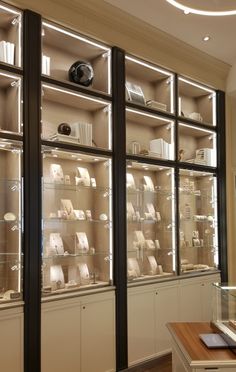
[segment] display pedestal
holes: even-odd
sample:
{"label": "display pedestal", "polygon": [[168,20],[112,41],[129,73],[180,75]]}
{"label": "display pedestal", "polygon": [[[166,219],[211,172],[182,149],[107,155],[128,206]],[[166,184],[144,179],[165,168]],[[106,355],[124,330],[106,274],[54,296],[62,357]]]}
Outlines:
{"label": "display pedestal", "polygon": [[236,371],[236,357],[229,349],[208,349],[202,342],[199,337],[199,334],[208,333],[212,333],[213,331],[209,323],[169,323],[167,325],[172,337],[172,364],[173,372],[201,372],[209,370],[220,372],[231,372]]}

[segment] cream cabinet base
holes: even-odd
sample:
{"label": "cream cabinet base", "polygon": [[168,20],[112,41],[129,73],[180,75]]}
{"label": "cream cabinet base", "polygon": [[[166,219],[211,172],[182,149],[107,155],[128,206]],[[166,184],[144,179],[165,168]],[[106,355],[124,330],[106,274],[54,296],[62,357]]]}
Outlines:
{"label": "cream cabinet base", "polygon": [[42,355],[41,359],[42,363],[42,372],[90,372],[94,371],[99,372],[110,372],[115,371],[115,302],[114,291],[97,294],[89,295],[67,299],[48,302],[42,304]]}
{"label": "cream cabinet base", "polygon": [[[130,366],[164,355],[171,352],[171,339],[168,331],[166,327],[166,323],[180,321],[211,321],[211,305],[212,297],[211,293],[212,283],[220,281],[220,274],[212,274],[189,278],[179,279],[152,284],[142,285],[128,288],[128,362]],[[182,369],[175,372],[184,372]]]}
{"label": "cream cabinet base", "polygon": [[18,308],[8,309],[0,311],[0,371],[5,372],[23,372],[23,360],[24,356],[23,345],[23,306]]}

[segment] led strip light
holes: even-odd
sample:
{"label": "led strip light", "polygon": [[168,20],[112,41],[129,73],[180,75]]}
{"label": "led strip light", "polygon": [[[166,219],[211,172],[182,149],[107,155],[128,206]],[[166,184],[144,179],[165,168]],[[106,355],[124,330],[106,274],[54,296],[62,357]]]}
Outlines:
{"label": "led strip light", "polygon": [[205,16],[225,16],[236,15],[236,9],[223,11],[207,11],[199,9],[188,7],[175,0],[166,0],[169,4],[185,12],[185,14],[191,13],[193,14]]}

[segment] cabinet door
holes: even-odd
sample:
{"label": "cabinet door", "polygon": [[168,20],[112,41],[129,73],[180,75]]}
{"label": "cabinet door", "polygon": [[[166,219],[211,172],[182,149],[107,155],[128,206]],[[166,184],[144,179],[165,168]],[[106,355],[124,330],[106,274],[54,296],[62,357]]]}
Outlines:
{"label": "cabinet door", "polygon": [[[99,299],[98,301],[89,299],[83,299],[81,311],[81,372],[93,372],[91,371],[102,372],[115,371],[115,313],[114,298],[109,298]],[[68,372],[70,371],[67,367]]]}
{"label": "cabinet door", "polygon": [[185,322],[192,321],[201,321],[202,319],[202,297],[201,293],[202,291],[201,284],[203,283],[199,282],[200,281],[195,282],[190,279],[185,281],[180,281],[180,295],[179,299],[180,303],[180,320]]}
{"label": "cabinet door", "polygon": [[1,362],[0,366],[0,370],[4,372],[23,372],[23,316],[22,309],[15,309],[13,310],[2,310],[0,314],[0,358]]}
{"label": "cabinet door", "polygon": [[65,301],[55,301],[57,302],[43,304],[42,309],[42,323],[41,327],[42,333],[41,343],[42,353],[41,359],[42,365],[42,372],[63,372],[67,371],[80,372],[80,304],[78,300],[75,302],[69,300]]}
{"label": "cabinet door", "polygon": [[129,294],[128,301],[128,357],[129,365],[134,364],[155,356],[155,329],[156,327],[155,302],[154,291],[148,292],[142,292],[133,294]]}
{"label": "cabinet door", "polygon": [[156,333],[156,347],[157,353],[162,353],[169,352],[171,348],[171,340],[170,333],[165,325],[169,322],[174,322],[179,320],[179,309],[178,286],[169,286],[171,287],[165,286],[167,287],[159,288],[157,289],[155,298],[156,300],[156,326],[157,324]]}

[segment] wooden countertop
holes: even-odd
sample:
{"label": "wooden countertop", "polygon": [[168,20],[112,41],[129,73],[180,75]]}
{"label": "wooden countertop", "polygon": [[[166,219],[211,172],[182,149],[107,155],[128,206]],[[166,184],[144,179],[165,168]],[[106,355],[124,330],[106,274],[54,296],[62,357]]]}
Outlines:
{"label": "wooden countertop", "polygon": [[167,326],[177,346],[182,352],[190,365],[191,366],[203,366],[207,365],[222,366],[236,366],[236,356],[233,352],[228,349],[208,349],[199,338],[199,334],[204,333],[214,333],[209,323],[189,323],[185,322],[183,323],[168,323]]}

